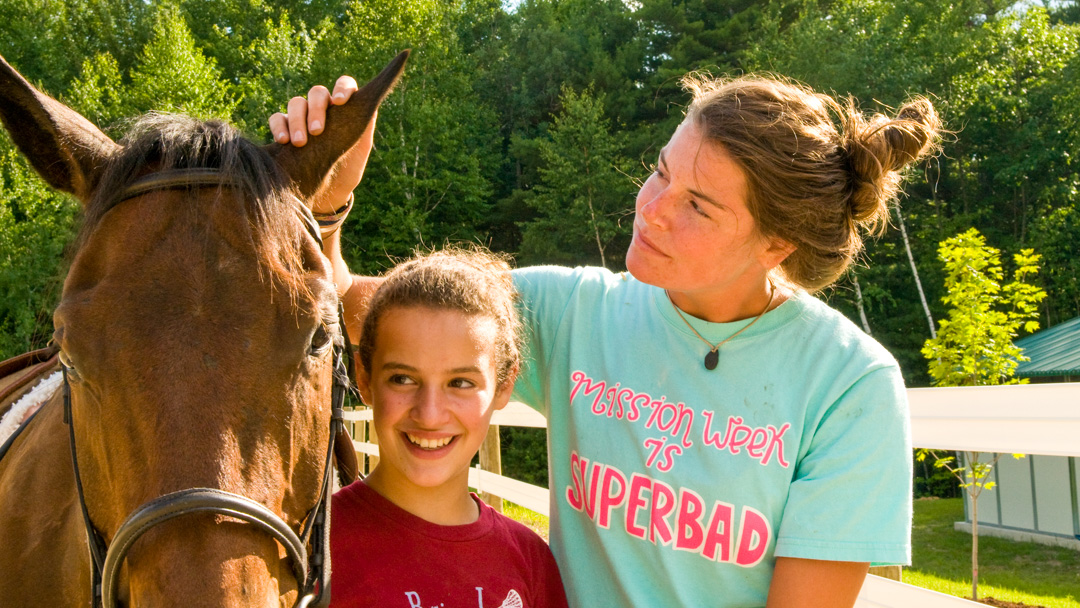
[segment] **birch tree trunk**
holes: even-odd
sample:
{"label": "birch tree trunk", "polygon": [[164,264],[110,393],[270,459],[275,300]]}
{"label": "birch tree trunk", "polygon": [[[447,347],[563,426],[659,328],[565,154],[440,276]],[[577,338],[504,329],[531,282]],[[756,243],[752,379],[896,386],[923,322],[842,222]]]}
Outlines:
{"label": "birch tree trunk", "polygon": [[854,271],[852,273],[852,278],[855,288],[857,299],[857,306],[863,328],[867,335],[872,335],[872,334],[865,311],[863,302],[863,298],[859,281]]}
{"label": "birch tree trunk", "polygon": [[[606,264],[604,246],[601,240],[599,226],[597,222],[596,215],[593,204],[592,187],[590,179],[587,191],[587,204],[594,235],[601,261],[601,266],[606,268]],[[589,166],[586,164],[585,170],[587,178],[590,175]],[[588,158],[588,150],[585,150],[585,157]]]}
{"label": "birch tree trunk", "polygon": [[931,337],[936,338],[936,331],[934,321],[926,299],[912,251],[904,220],[899,206],[896,206],[896,212],[906,252],[913,274],[914,279],[922,306],[928,321]]}

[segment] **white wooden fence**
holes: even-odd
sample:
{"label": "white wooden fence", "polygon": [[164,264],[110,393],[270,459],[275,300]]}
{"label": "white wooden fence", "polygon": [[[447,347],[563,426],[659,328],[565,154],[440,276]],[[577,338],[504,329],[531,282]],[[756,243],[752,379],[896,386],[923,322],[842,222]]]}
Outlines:
{"label": "white wooden fence", "polygon": [[[1067,456],[1080,456],[1080,382],[992,387],[934,388],[909,389],[913,443],[917,447],[951,450],[1015,453]],[[944,608],[972,606],[971,601],[868,575],[855,608]],[[481,491],[491,493],[545,515],[549,513],[549,490],[475,468],[470,473],[470,485]],[[502,426],[546,428],[545,418],[523,404],[513,403],[493,416],[492,423]],[[358,441],[353,443],[359,453],[378,457],[378,445]],[[370,410],[347,413],[347,419],[358,422],[371,420]]]}

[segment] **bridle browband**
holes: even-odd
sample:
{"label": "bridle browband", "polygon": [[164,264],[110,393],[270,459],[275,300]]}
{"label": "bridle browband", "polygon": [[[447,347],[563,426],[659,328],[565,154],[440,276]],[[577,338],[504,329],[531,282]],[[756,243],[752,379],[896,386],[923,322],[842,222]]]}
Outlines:
{"label": "bridle browband", "polygon": [[[68,425],[72,461],[78,497],[87,534],[92,566],[92,607],[115,608],[119,573],[130,548],[146,531],[159,524],[181,516],[199,513],[210,513],[232,517],[253,524],[274,538],[286,549],[298,586],[298,599],[293,608],[321,608],[330,605],[330,500],[335,439],[344,429],[344,399],[351,386],[352,355],[345,326],[342,305],[338,303],[341,340],[333,343],[333,375],[330,431],[323,477],[318,500],[306,516],[299,534],[265,505],[240,495],[214,488],[191,488],[163,495],[140,506],[123,522],[115,534],[111,545],[107,544],[89,517],[78,463],[69,380],[70,362],[62,355],[64,421]],[[150,192],[164,189],[210,187],[235,187],[239,184],[227,179],[215,168],[165,170],[140,178],[127,187],[116,199],[117,203]],[[322,242],[318,226],[307,207],[298,201],[297,212],[306,230],[321,246]],[[305,546],[310,542],[312,546],[310,557]]]}

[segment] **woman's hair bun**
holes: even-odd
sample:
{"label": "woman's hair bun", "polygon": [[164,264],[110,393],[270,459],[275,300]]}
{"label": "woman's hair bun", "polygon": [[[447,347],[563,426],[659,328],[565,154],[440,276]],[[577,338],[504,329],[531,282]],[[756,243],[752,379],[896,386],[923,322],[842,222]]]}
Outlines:
{"label": "woman's hair bun", "polygon": [[854,100],[848,101],[844,119],[843,147],[849,157],[852,183],[851,216],[857,223],[880,224],[888,214],[887,204],[897,195],[901,179],[900,171],[908,165],[925,157],[937,149],[942,129],[941,121],[931,102],[926,97],[918,97],[910,100],[900,107],[894,119],[879,113],[867,118],[855,108]]}
{"label": "woman's hair bun", "polygon": [[914,98],[903,105],[893,117],[878,113],[862,113],[852,97],[844,103],[788,79],[774,76],[746,76],[730,79],[708,79],[692,75],[682,81],[693,96],[686,119],[701,128],[705,140],[719,146],[739,164],[747,180],[746,203],[762,236],[777,237],[795,247],[774,273],[781,279],[810,291],[820,290],[838,279],[863,249],[863,235],[882,233],[889,222],[889,203],[898,194],[904,167],[931,153],[944,131],[933,105],[927,98]]}

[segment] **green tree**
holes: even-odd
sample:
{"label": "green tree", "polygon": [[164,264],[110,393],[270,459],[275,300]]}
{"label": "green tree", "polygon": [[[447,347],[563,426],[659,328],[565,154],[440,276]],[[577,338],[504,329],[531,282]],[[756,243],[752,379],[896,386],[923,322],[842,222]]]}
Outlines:
{"label": "green tree", "polygon": [[337,61],[326,62],[338,48],[321,53],[319,47],[328,33],[344,25],[350,0],[281,0],[270,3],[263,0],[176,0],[202,53],[214,59],[225,78],[235,85],[241,100],[232,119],[249,134],[267,139],[266,117],[282,108],[290,97],[305,94],[313,84],[331,81],[323,79],[327,67],[353,74],[358,72],[358,66],[342,68]]}
{"label": "green tree", "polygon": [[[946,144],[945,154],[916,170],[889,235],[870,243],[859,271],[825,295],[835,307],[863,323],[899,359],[909,385],[929,383],[920,351],[928,332],[927,316],[941,317],[941,269],[934,263],[936,243],[972,224],[1007,250],[1033,246],[1044,255],[1044,323],[1080,315],[1080,298],[1070,259],[1080,237],[1073,210],[1079,208],[1080,58],[1074,0],[1017,4],[1011,0],[920,0],[896,4],[871,0],[649,0],[526,0],[505,8],[500,0],[354,2],[342,0],[10,0],[0,3],[0,53],[46,90],[61,96],[118,136],[123,118],[155,107],[227,117],[255,136],[265,136],[266,116],[315,83],[329,83],[343,72],[368,77],[403,47],[415,50],[404,81],[382,110],[376,148],[354,218],[345,229],[346,254],[358,270],[377,271],[421,241],[434,246],[446,240],[480,240],[503,251],[522,251],[524,226],[539,229],[545,219],[535,197],[552,183],[552,129],[564,112],[563,86],[603,100],[601,117],[617,143],[614,155],[635,161],[650,160],[681,118],[686,99],[677,78],[693,68],[722,73],[771,70],[797,78],[820,90],[896,107],[909,92],[929,94],[957,136]],[[567,246],[587,260],[601,262],[594,233]],[[603,261],[616,266],[624,248],[617,235],[605,248]],[[926,311],[917,298],[916,275],[926,289]],[[525,252],[532,257],[544,239],[533,238]]]}
{"label": "green tree", "polygon": [[166,5],[159,10],[151,39],[139,55],[137,64],[130,73],[130,85],[128,93],[132,115],[152,110],[179,112],[206,119],[211,118],[229,119],[237,103],[230,84],[222,79],[213,59],[207,57],[199,50],[183,17],[178,10]]}
{"label": "green tree", "polygon": [[63,100],[116,139],[121,134],[118,130],[120,120],[127,117],[131,111],[127,94],[128,87],[124,84],[118,63],[110,53],[102,53],[84,61],[80,75],[71,84]]}
{"label": "green tree", "polygon": [[483,3],[448,4],[437,0],[395,0],[391,2],[350,4],[345,25],[329,33],[319,52],[333,55],[315,61],[326,72],[320,80],[326,82],[346,71],[361,77],[373,75],[399,50],[412,48],[409,66],[396,89],[380,108],[374,151],[368,165],[365,180],[356,193],[357,206],[343,233],[345,254],[354,270],[372,273],[386,268],[396,258],[408,255],[417,245],[437,246],[449,241],[485,241],[492,196],[492,183],[500,164],[495,113],[472,87],[478,67],[475,58],[464,52],[458,33],[473,16],[472,8],[486,15]]}
{"label": "green tree", "polygon": [[61,287],[63,250],[73,234],[77,204],[67,196],[54,192],[40,180],[4,133],[0,138],[0,212],[0,360],[45,345],[51,335],[51,313],[57,302]]}
{"label": "green tree", "polygon": [[622,147],[619,138],[611,134],[603,115],[603,98],[597,97],[589,90],[579,93],[565,87],[561,97],[563,109],[555,119],[548,139],[539,141],[539,151],[543,164],[539,170],[541,181],[529,194],[525,201],[539,212],[537,219],[524,223],[521,254],[524,261],[572,264],[595,263],[610,267],[620,267],[631,229],[632,204],[635,188],[629,174],[631,164],[619,154]]}
{"label": "green tree", "polygon": [[[287,23],[297,31],[325,31],[341,25],[344,21],[349,0],[277,0],[270,2],[263,0],[175,0],[200,46],[207,55],[215,58],[219,67],[237,83],[241,75],[250,74],[258,68],[259,56],[250,54],[251,47],[279,36],[281,25]],[[278,67],[268,65],[263,68],[271,74],[278,72]],[[313,82],[304,82],[305,89]]]}
{"label": "green tree", "polygon": [[645,42],[640,35],[640,25],[627,3],[620,0],[524,0],[510,17],[501,23],[504,42],[485,51],[491,69],[479,76],[485,83],[484,90],[488,99],[498,106],[505,135],[532,138],[543,130],[543,125],[560,109],[563,86],[579,90],[591,87],[607,96],[606,116],[616,123],[632,123],[646,105],[642,103],[648,96],[639,90],[645,74]]}
{"label": "green tree", "polygon": [[[1045,297],[1045,291],[1027,282],[1038,273],[1040,257],[1028,248],[1014,255],[1013,281],[1003,285],[1003,273],[999,250],[986,245],[985,239],[975,228],[940,243],[939,257],[945,266],[946,274],[944,303],[949,306],[948,318],[941,320],[937,338],[928,339],[923,349],[935,386],[976,386],[1026,383],[1026,379],[1016,379],[1014,373],[1019,362],[1026,359],[1013,341],[1021,330],[1029,333],[1038,329],[1038,305]],[[919,450],[919,461],[932,455],[936,468],[944,468],[956,476],[972,501],[972,599],[978,600],[978,500],[983,490],[995,486],[988,476],[1001,454],[992,454],[986,462],[981,452],[965,452],[961,464],[953,456],[944,457],[927,450]]]}
{"label": "green tree", "polygon": [[776,11],[790,11],[791,0],[774,0],[771,4],[752,0],[640,0],[633,15],[638,22],[644,53],[644,73],[636,87],[642,94],[636,100],[643,123],[631,135],[633,149],[641,149],[649,145],[663,144],[681,120],[683,114],[676,109],[687,103],[679,81],[688,72],[697,71],[721,75],[746,71],[753,68],[746,62],[746,50],[759,38],[770,8]]}
{"label": "green tree", "polygon": [[116,58],[122,71],[127,71],[133,65],[136,53],[147,40],[157,3],[138,0],[4,0],[0,5],[0,53],[32,82],[41,83],[46,90],[61,94],[78,73],[85,58],[107,52]]}
{"label": "green tree", "polygon": [[268,138],[267,117],[282,108],[289,98],[302,93],[315,82],[311,73],[319,46],[329,30],[329,22],[325,22],[317,29],[307,29],[301,21],[295,20],[286,12],[276,19],[267,19],[261,36],[233,50],[239,58],[232,76],[239,82],[240,103],[234,117],[236,122],[249,133]]}
{"label": "green tree", "polygon": [[1038,330],[1038,305],[1045,297],[1045,291],[1027,282],[1037,274],[1041,257],[1028,248],[1014,255],[1015,269],[1012,282],[1002,286],[1003,271],[998,250],[985,244],[985,238],[973,228],[941,243],[938,257],[945,264],[946,276],[945,282],[946,294],[941,300],[949,307],[948,317],[939,322],[938,338],[927,341],[922,353],[930,362],[930,373],[936,386],[973,386],[1023,383],[1013,376],[1019,361],[1023,360],[1022,350],[1012,342],[1021,330],[1028,333]]}
{"label": "green tree", "polygon": [[1061,22],[1073,24],[1080,24],[1080,1],[1076,0],[1041,0],[1041,3],[1055,22]]}
{"label": "green tree", "polygon": [[540,141],[547,141],[552,119],[561,109],[560,95],[564,86],[579,91],[590,87],[604,96],[604,114],[612,126],[626,134],[622,141],[624,156],[636,158],[653,145],[654,116],[667,117],[667,106],[655,100],[647,87],[646,42],[631,3],[615,0],[523,0],[510,14],[495,13],[490,21],[491,33],[482,39],[488,43],[473,51],[484,68],[477,73],[477,89],[483,100],[497,112],[498,128],[506,153],[494,183],[494,205],[490,221],[491,246],[511,251],[520,250],[523,237],[519,228],[537,217],[537,211],[526,202],[532,189],[540,183]]}
{"label": "green tree", "polygon": [[1038,217],[1065,203],[1061,181],[1068,173],[1074,151],[1070,127],[1077,124],[1076,109],[1060,103],[1061,94],[1079,89],[1066,76],[1080,49],[1080,28],[1065,25],[1053,26],[1042,8],[1033,8],[1018,16],[1009,15],[984,26],[988,34],[970,53],[978,57],[971,70],[954,79],[954,109],[965,118],[965,129],[952,152],[956,155],[964,203],[987,219],[987,234],[1003,242],[1023,246],[1029,242],[1031,227]]}
{"label": "green tree", "polygon": [[119,136],[120,120],[153,110],[184,113],[201,118],[230,119],[238,103],[231,84],[223,78],[213,59],[206,57],[198,47],[182,16],[174,7],[166,6],[159,10],[151,38],[138,55],[137,61],[125,80],[118,61],[109,53],[102,53],[84,61],[79,76],[69,85],[65,101],[96,123],[107,128],[112,127],[110,135]]}
{"label": "green tree", "polygon": [[1074,191],[1073,198],[1077,203],[1055,209],[1037,220],[1033,236],[1034,243],[1044,254],[1044,271],[1041,277],[1049,294],[1046,301],[1045,312],[1050,324],[1058,323],[1073,317],[1080,311],[1080,272],[1075,263],[1075,253],[1080,242],[1080,213],[1075,205],[1080,203],[1080,194]]}

